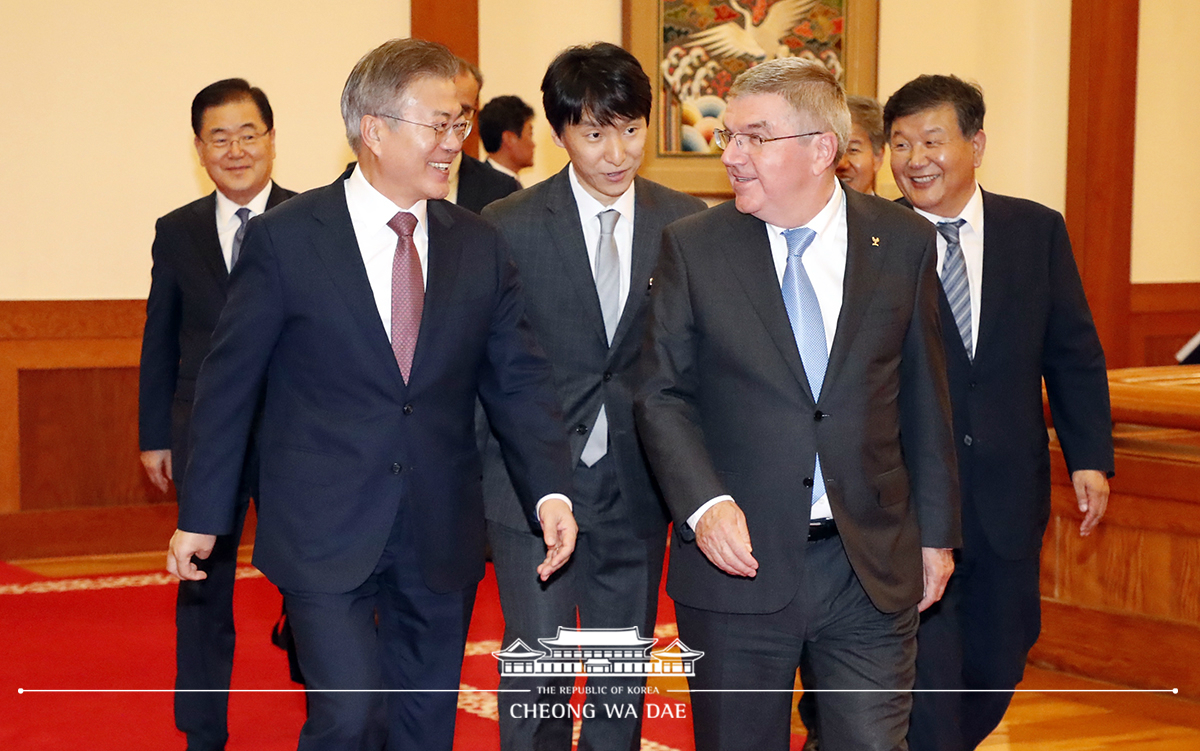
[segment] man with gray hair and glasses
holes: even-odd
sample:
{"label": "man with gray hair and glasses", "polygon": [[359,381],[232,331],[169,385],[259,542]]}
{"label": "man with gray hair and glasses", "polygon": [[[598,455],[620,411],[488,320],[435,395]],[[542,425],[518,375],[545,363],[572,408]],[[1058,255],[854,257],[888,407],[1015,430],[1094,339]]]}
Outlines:
{"label": "man with gray hair and glasses", "polygon": [[191,461],[167,568],[185,581],[205,578],[192,558],[204,559],[232,523],[240,461],[260,392],[265,406],[256,433],[261,455],[259,514],[254,563],[283,592],[311,702],[298,747],[301,751],[388,748],[451,749],[463,652],[477,583],[484,573],[484,518],[473,414],[477,395],[497,433],[529,524],[541,530],[549,553],[530,575],[546,578],[565,563],[573,550],[576,528],[570,508],[570,451],[548,365],[527,324],[516,272],[497,232],[473,213],[445,202],[448,168],[471,128],[455,95],[456,58],[440,44],[405,38],[385,43],[358,61],[343,90],[342,114],[358,163],[348,177],[302,195],[249,225],[226,305],[198,381]]}
{"label": "man with gray hair and glasses", "polygon": [[821,748],[833,751],[904,749],[913,682],[918,612],[938,599],[953,566],[950,549],[959,543],[958,502],[948,394],[938,317],[935,232],[893,203],[844,189],[834,174],[851,126],[843,91],[833,74],[820,65],[789,57],[757,65],[734,81],[718,142],[736,199],[667,226],[652,289],[641,386],[634,401],[638,430],[674,521],[667,589],[675,601],[679,638],[702,656],[690,681],[697,751],[787,751],[794,676],[804,655],[817,681]]}

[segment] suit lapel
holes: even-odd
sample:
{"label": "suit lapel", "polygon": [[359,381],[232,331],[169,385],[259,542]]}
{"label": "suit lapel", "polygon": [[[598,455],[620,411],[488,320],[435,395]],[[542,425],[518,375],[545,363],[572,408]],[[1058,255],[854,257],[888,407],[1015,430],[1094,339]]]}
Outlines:
{"label": "suit lapel", "polygon": [[442,201],[427,201],[427,217],[429,228],[428,263],[423,311],[411,372],[413,378],[419,373],[423,358],[429,350],[430,342],[439,323],[450,319],[447,311],[461,262],[464,246],[457,236],[455,220]]}
{"label": "suit lapel", "polygon": [[216,224],[216,200],[214,192],[197,204],[189,220],[192,225],[189,232],[195,240],[198,255],[222,295],[228,294],[228,271],[222,252]]}
{"label": "suit lapel", "polygon": [[593,274],[590,266],[578,208],[573,195],[567,172],[569,165],[552,177],[546,205],[547,231],[552,238],[562,263],[567,281],[574,287],[579,300],[584,301],[582,306],[584,314],[594,335],[608,348],[608,342]]}
{"label": "suit lapel", "polygon": [[635,178],[635,210],[629,290],[611,346],[615,349],[627,334],[637,315],[644,299],[644,292],[651,276],[662,240],[663,224],[659,207],[642,178]]}
{"label": "suit lapel", "polygon": [[865,311],[869,306],[876,286],[883,258],[883,249],[872,241],[872,231],[877,237],[883,232],[873,227],[874,212],[862,196],[849,190],[843,190],[846,200],[847,236],[847,257],[843,285],[843,297],[830,355],[826,376],[826,383],[835,383],[852,345]]}
{"label": "suit lapel", "polygon": [[368,347],[378,362],[394,379],[398,388],[404,386],[388,335],[383,326],[353,229],[341,180],[322,190],[328,191],[324,201],[314,210],[313,215],[320,227],[313,237],[314,251],[325,263],[330,278],[338,290],[367,341]]}
{"label": "suit lapel", "polygon": [[734,276],[745,291],[750,303],[785,362],[810,399],[815,403],[803,366],[787,314],[764,223],[752,216],[737,212],[731,200],[720,209],[726,213],[729,220],[714,239],[715,246],[728,262]]}
{"label": "suit lapel", "polygon": [[990,193],[983,192],[984,214],[984,245],[980,308],[976,346],[976,361],[980,353],[986,353],[986,345],[994,333],[1001,315],[1002,301],[1006,299],[1006,287],[1009,280],[1018,277],[1013,266],[1015,260],[1012,253],[1002,246],[1002,238],[1008,235],[1002,228],[1008,218]]}

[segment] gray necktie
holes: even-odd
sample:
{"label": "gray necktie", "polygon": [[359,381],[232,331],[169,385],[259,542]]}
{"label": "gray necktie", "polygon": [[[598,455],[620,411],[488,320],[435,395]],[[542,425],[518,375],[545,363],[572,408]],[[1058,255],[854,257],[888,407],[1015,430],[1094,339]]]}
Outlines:
{"label": "gray necktie", "polygon": [[[802,263],[802,256],[817,236],[810,228],[802,227],[788,230],[783,233],[787,243],[788,255],[782,286],[782,290],[785,306],[814,400],[819,400],[828,361],[828,354],[824,324],[814,287]],[[826,493],[819,455],[816,455],[814,470],[811,503],[815,503]]]}
{"label": "gray necktie", "polygon": [[[619,321],[621,312],[620,299],[620,266],[618,253],[613,233],[620,214],[615,210],[608,210],[598,214],[601,228],[596,254],[594,274],[598,298],[603,318],[607,340],[610,346]],[[581,461],[587,466],[592,466],[607,453],[608,433],[606,410],[603,403],[581,455]]]}
{"label": "gray necktie", "polygon": [[937,230],[947,242],[941,277],[942,285],[961,337],[968,358],[973,360],[972,347],[972,333],[971,300],[965,259],[960,242],[960,227],[966,222],[962,218],[952,222],[937,223]]}
{"label": "gray necktie", "polygon": [[236,216],[240,220],[240,224],[235,233],[232,244],[230,268],[232,269],[239,259],[241,247],[245,235],[247,222],[250,217],[250,208],[243,207],[236,210]]}

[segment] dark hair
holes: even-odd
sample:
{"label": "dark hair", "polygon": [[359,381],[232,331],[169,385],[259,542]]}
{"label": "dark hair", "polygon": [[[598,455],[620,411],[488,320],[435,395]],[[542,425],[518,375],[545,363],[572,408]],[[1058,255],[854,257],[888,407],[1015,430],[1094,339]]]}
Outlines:
{"label": "dark hair", "polygon": [[273,130],[273,112],[266,94],[259,88],[251,86],[244,78],[231,78],[215,82],[202,89],[193,99],[191,109],[191,121],[194,134],[199,138],[204,114],[210,108],[218,107],[229,103],[248,99],[254,102],[268,131]]}
{"label": "dark hair", "polygon": [[953,106],[962,135],[967,138],[973,137],[983,126],[985,107],[982,90],[977,84],[966,82],[954,75],[922,75],[904,85],[889,98],[884,108],[884,129],[889,138],[894,120],[948,104]]}
{"label": "dark hair", "polygon": [[652,104],[652,91],[649,79],[637,60],[631,53],[613,44],[601,42],[586,46],[575,46],[562,51],[550,64],[541,84],[545,114],[554,132],[560,135],[566,126],[579,123],[585,115],[601,125],[614,125],[618,120],[644,118],[649,120]]}
{"label": "dark hair", "polygon": [[478,126],[480,138],[485,149],[489,154],[499,151],[502,145],[503,132],[512,132],[520,136],[526,123],[535,116],[533,109],[517,96],[504,95],[493,98],[483,106],[478,115]]}

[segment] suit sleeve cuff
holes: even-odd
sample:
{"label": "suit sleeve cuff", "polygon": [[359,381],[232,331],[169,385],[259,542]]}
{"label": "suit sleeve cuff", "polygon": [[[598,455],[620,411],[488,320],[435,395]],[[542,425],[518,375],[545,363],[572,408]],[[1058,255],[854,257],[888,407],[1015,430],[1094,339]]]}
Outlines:
{"label": "suit sleeve cuff", "polygon": [[540,522],[540,510],[543,504],[550,500],[561,500],[567,505],[569,510],[573,511],[573,504],[565,495],[554,493],[550,493],[538,500],[535,509],[535,516],[537,516]]}
{"label": "suit sleeve cuff", "polygon": [[713,498],[704,504],[687,519],[687,525],[694,531],[699,521],[707,510],[719,502],[727,501],[734,502],[732,496],[726,494]]}

